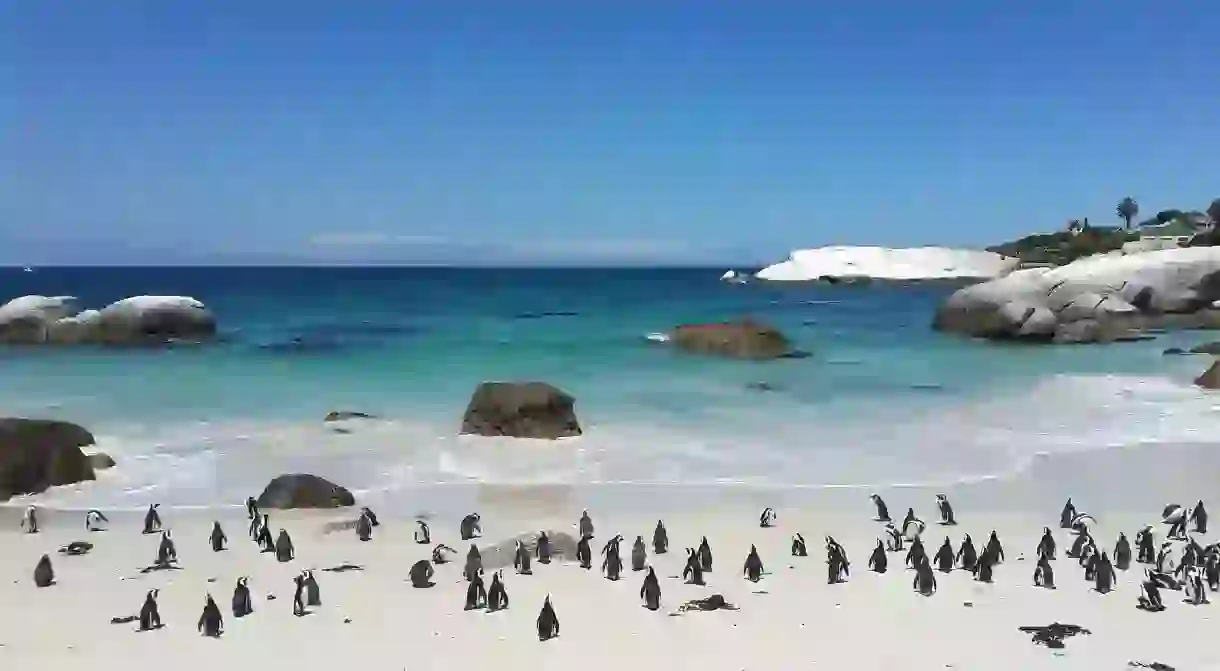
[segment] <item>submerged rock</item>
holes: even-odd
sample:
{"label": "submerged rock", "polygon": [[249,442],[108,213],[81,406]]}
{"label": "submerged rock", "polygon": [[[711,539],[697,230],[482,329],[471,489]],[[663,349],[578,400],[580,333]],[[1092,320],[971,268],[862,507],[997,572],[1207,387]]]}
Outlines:
{"label": "submerged rock", "polygon": [[287,474],[278,476],[269,483],[256,500],[259,508],[282,509],[335,508],[355,505],[354,496],[345,488],[320,477],[309,474]]}
{"label": "submerged rock", "polygon": [[72,423],[50,420],[15,418],[0,418],[0,500],[6,500],[15,495],[40,493],[51,487],[95,480],[96,476],[90,460],[80,448],[95,444],[94,436],[84,428]]}
{"label": "submerged rock", "polygon": [[327,414],[323,420],[325,422],[333,422],[354,419],[376,419],[374,415],[356,411],[332,411]]}
{"label": "submerged rock", "polygon": [[794,353],[790,341],[776,328],[750,320],[708,324],[691,324],[678,326],[669,333],[668,342],[682,350],[694,353],[732,358],[761,360],[791,357]]}
{"label": "submerged rock", "polygon": [[477,387],[469,403],[462,421],[460,433],[480,436],[553,439],[583,435],[574,410],[575,398],[548,383],[535,382],[484,382]]}

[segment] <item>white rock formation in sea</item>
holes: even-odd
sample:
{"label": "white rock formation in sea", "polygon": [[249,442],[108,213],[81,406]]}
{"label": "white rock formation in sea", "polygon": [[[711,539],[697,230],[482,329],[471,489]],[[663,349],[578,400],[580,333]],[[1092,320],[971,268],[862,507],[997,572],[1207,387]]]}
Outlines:
{"label": "white rock formation in sea", "polygon": [[988,279],[1001,276],[1013,270],[1020,261],[1016,259],[985,251],[936,247],[904,248],[895,249],[865,246],[832,246],[793,251],[787,260],[764,268],[755,275],[758,279],[772,281],[811,281],[825,278],[838,279],[855,279],[859,278],[908,281],[944,279]]}
{"label": "white rock formation in sea", "polygon": [[0,306],[0,342],[23,344],[148,344],[178,339],[195,340],[208,339],[215,335],[216,323],[211,311],[201,302],[193,298],[180,296],[139,296],[122,299],[100,310],[80,310],[74,297],[22,296]]}
{"label": "white rock formation in sea", "polygon": [[1139,336],[1141,329],[1182,327],[1209,328],[1220,326],[1220,311],[1212,310],[1212,303],[1220,299],[1220,247],[1194,247],[1126,254],[1120,251],[1087,257],[1061,267],[1021,269],[1003,277],[957,290],[939,307],[933,324],[935,329],[997,339],[1023,339],[1073,343],[1121,340]]}

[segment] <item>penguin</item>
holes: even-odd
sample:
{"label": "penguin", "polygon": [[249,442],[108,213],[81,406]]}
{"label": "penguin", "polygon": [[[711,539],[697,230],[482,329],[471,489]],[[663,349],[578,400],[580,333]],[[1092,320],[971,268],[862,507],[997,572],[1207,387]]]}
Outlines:
{"label": "penguin", "polygon": [[661,592],[659,582],[653,568],[649,567],[648,572],[643,581],[640,592],[640,597],[647,609],[654,611],[658,610],[660,606]]}
{"label": "penguin", "polygon": [[974,574],[977,581],[987,583],[991,583],[993,579],[993,567],[996,562],[996,558],[989,546],[980,556],[976,564]]}
{"label": "penguin", "polygon": [[990,535],[986,547],[985,552],[989,552],[992,556],[993,563],[1003,563],[1005,558],[1004,551],[1001,543],[995,530],[993,530]]}
{"label": "penguin", "polygon": [[887,550],[891,552],[901,552],[904,548],[904,538],[899,530],[892,524],[887,524],[885,530],[887,537]]}
{"label": "penguin", "polygon": [[892,521],[886,504],[880,496],[874,493],[875,494],[870,494],[870,498],[874,504],[876,511],[875,521],[886,522],[890,522]]}
{"label": "penguin", "polygon": [[1163,509],[1162,516],[1162,523],[1170,526],[1166,537],[1172,540],[1185,540],[1185,536],[1186,524],[1189,513],[1184,507],[1178,504],[1169,504]]}
{"label": "penguin", "polygon": [[93,544],[85,541],[73,541],[57,550],[59,553],[71,556],[81,556],[86,554],[94,548]]}
{"label": "penguin", "polygon": [[1092,539],[1088,533],[1083,533],[1076,536],[1071,547],[1067,550],[1066,555],[1069,558],[1080,559],[1083,553]]}
{"label": "penguin", "polygon": [[172,539],[169,530],[163,530],[157,553],[156,565],[165,566],[177,561],[176,545]]}
{"label": "penguin", "polygon": [[259,516],[259,509],[255,497],[249,496],[246,501],[246,509],[249,520],[256,520]]}
{"label": "penguin", "polygon": [[147,593],[139,614],[139,631],[148,631],[161,628],[162,624],[159,611],[157,600],[159,593],[159,589],[152,589]]}
{"label": "penguin", "polygon": [[669,543],[667,531],[663,521],[659,520],[654,530],[653,539],[653,552],[658,555],[667,553]]}
{"label": "penguin", "polygon": [[227,542],[227,538],[224,533],[220,525],[219,521],[215,521],[210,536],[210,543],[214,552],[219,552],[224,550]]}
{"label": "penguin", "polygon": [[432,579],[435,573],[431,563],[427,560],[420,560],[411,566],[409,573],[409,578],[414,588],[428,588],[434,586]]}
{"label": "penguin", "polygon": [[231,604],[234,618],[241,618],[253,613],[252,598],[248,585],[249,577],[240,577],[237,580],[234,590]]}
{"label": "penguin", "polygon": [[151,504],[146,513],[144,520],[144,525],[142,533],[147,535],[159,532],[162,528],[162,522],[158,512],[159,504]]}
{"label": "penguin", "polygon": [[1130,543],[1124,533],[1120,533],[1113,553],[1114,557],[1114,562],[1117,569],[1125,571],[1129,569],[1132,558],[1132,552]]}
{"label": "penguin", "polygon": [[760,527],[763,528],[769,528],[773,526],[777,516],[773,508],[767,507],[762,512],[759,519]]}
{"label": "penguin", "polygon": [[1205,560],[1204,567],[1204,572],[1206,576],[1208,586],[1214,591],[1220,590],[1220,554],[1213,552],[1209,552]]}
{"label": "penguin", "polygon": [[1175,591],[1180,591],[1182,586],[1172,575],[1151,569],[1146,569],[1146,572],[1150,579],[1154,581],[1159,588],[1168,589]]}
{"label": "penguin", "polygon": [[291,561],[295,558],[295,550],[291,539],[286,529],[281,529],[274,544],[274,549],[277,561],[284,563]]}
{"label": "penguin", "polygon": [[361,542],[366,542],[370,540],[373,530],[373,525],[371,520],[366,513],[362,512],[356,523],[355,529],[357,537]]}
{"label": "penguin", "polygon": [[320,588],[314,576],[313,570],[303,570],[304,581],[304,585],[306,596],[306,606],[321,606],[320,595]]}
{"label": "penguin", "polygon": [[591,569],[592,565],[592,559],[591,550],[589,542],[592,536],[582,536],[577,545],[577,557],[580,567],[587,570]]}
{"label": "penguin", "polygon": [[487,608],[489,612],[494,612],[507,609],[509,605],[509,599],[501,579],[502,570],[492,574],[493,575],[491,584],[487,592]]}
{"label": "penguin", "polygon": [[473,513],[464,517],[460,524],[460,536],[462,540],[470,540],[481,535],[481,516],[477,513]]}
{"label": "penguin", "polygon": [[619,546],[622,536],[617,534],[602,549],[603,558],[602,570],[610,581],[616,581],[619,579],[623,566],[620,554]]}
{"label": "penguin", "polygon": [[1049,527],[1044,527],[1044,532],[1038,545],[1036,554],[1041,557],[1045,557],[1050,560],[1056,560],[1056,543]]}
{"label": "penguin", "polygon": [[713,560],[713,556],[707,539],[705,535],[702,539],[697,551],[702,570],[705,572],[712,572]]}
{"label": "penguin", "polygon": [[1151,564],[1155,563],[1155,552],[1152,528],[1152,525],[1147,525],[1136,534],[1135,540],[1137,547],[1137,562],[1144,564]]}
{"label": "penguin", "polygon": [[582,514],[578,521],[578,531],[580,536],[592,538],[594,537],[594,526],[587,509],[582,511]]}
{"label": "penguin", "polygon": [[216,638],[220,637],[223,632],[223,620],[221,612],[211,595],[208,594],[200,617],[198,622],[197,629],[205,636]]}
{"label": "penguin", "polygon": [[955,562],[955,553],[950,540],[947,536],[933,559],[939,571],[947,573],[953,570]]}
{"label": "penguin", "polygon": [[844,549],[831,537],[827,537],[827,554],[828,576],[828,584],[837,584],[846,580],[849,575],[850,564],[848,560]]}
{"label": "penguin", "polygon": [[33,573],[34,584],[41,589],[52,585],[55,581],[53,566],[49,555],[44,554],[37,563]]}
{"label": "penguin", "polygon": [[[918,520],[918,519],[914,512],[913,507],[909,507],[902,524],[901,529],[904,536],[906,536],[907,526]],[[907,540],[910,540],[909,536]]]}
{"label": "penguin", "polygon": [[258,511],[256,506],[253,511],[253,515],[250,519],[250,523],[248,529],[248,533],[251,539],[257,543],[260,541],[260,535],[262,528],[262,521],[263,517]]}
{"label": "penguin", "polygon": [[904,563],[906,567],[913,569],[918,567],[919,561],[927,557],[925,549],[920,539],[916,538],[912,542],[908,550]]}
{"label": "penguin", "polygon": [[1138,608],[1151,612],[1161,612],[1166,610],[1160,594],[1159,586],[1150,573],[1147,569],[1145,570],[1146,578],[1141,587],[1141,595],[1138,600]]}
{"label": "penguin", "polygon": [[1159,572],[1172,572],[1174,565],[1172,555],[1172,545],[1168,540],[1162,544],[1160,549],[1157,554],[1155,561],[1156,570]]}
{"label": "penguin", "polygon": [[36,506],[30,505],[25,510],[21,523],[21,527],[29,534],[39,533],[39,526]]}
{"label": "penguin", "polygon": [[480,572],[471,576],[466,593],[464,610],[472,610],[486,608],[487,604],[487,594],[483,580]]}
{"label": "penguin", "polygon": [[1034,586],[1049,589],[1055,589],[1054,574],[1049,555],[1045,554],[1040,554],[1033,575],[1033,582]]}
{"label": "penguin", "polygon": [[550,600],[549,594],[545,600],[536,622],[539,640],[546,641],[559,636],[559,621]]}
{"label": "penguin", "polygon": [[1189,569],[1185,578],[1185,587],[1186,597],[1184,601],[1192,605],[1203,605],[1209,603],[1207,596],[1207,588],[1201,571],[1196,568]]}
{"label": "penguin", "polygon": [[1114,567],[1106,553],[1102,552],[1094,572],[1095,590],[1100,593],[1105,594],[1113,590],[1115,582],[1117,578]]}
{"label": "penguin", "polygon": [[966,534],[959,548],[957,555],[957,561],[961,569],[974,572],[978,561],[978,555],[971,538],[969,534]]}
{"label": "penguin", "polygon": [[531,562],[531,554],[523,542],[517,540],[515,546],[513,565],[518,574],[523,575],[532,575]]}
{"label": "penguin", "polygon": [[926,597],[932,596],[937,591],[937,582],[934,573],[930,564],[925,556],[916,568],[916,574],[912,584],[912,589]]}
{"label": "penguin", "polygon": [[877,544],[868,561],[868,568],[873,571],[880,574],[886,573],[888,566],[888,559],[885,552],[885,548],[882,541],[878,539]]}
{"label": "penguin", "polygon": [[476,545],[472,543],[468,551],[463,571],[463,575],[468,582],[471,582],[483,572],[483,564],[480,551]]}
{"label": "penguin", "polygon": [[378,518],[374,512],[368,507],[362,507],[361,511],[363,515],[367,517],[371,525],[371,526],[375,527],[379,526],[379,522]]}
{"label": "penguin", "polygon": [[1076,515],[1076,509],[1070,497],[1061,512],[1060,528],[1071,528],[1073,519]]}
{"label": "penguin", "polygon": [[631,565],[632,571],[640,571],[644,570],[647,559],[646,546],[641,536],[637,536],[636,540],[634,541],[631,553]]}
{"label": "penguin", "polygon": [[430,529],[426,521],[422,520],[417,520],[417,528],[414,534],[414,539],[417,544],[431,544]]}
{"label": "penguin", "polygon": [[903,536],[907,541],[919,538],[926,528],[926,523],[918,518],[912,517],[909,521],[904,523],[902,531]]}
{"label": "penguin", "polygon": [[264,514],[263,522],[260,526],[258,533],[257,542],[263,553],[271,553],[276,552],[276,543],[271,534],[268,521],[270,516]]}
{"label": "penguin", "polygon": [[1197,544],[1192,542],[1186,545],[1183,551],[1182,559],[1174,571],[1175,575],[1179,573],[1183,573],[1191,568],[1200,564],[1199,550]]}
{"label": "penguin", "polygon": [[791,550],[792,557],[808,557],[806,542],[800,533],[795,533],[792,539]]}
{"label": "penguin", "polygon": [[86,513],[85,522],[85,527],[88,532],[104,531],[109,522],[108,518],[100,511],[95,509],[91,509]]}
{"label": "penguin", "polygon": [[688,555],[682,576],[686,584],[701,585],[705,585],[703,574],[702,565],[694,548],[687,548]]}
{"label": "penguin", "polygon": [[748,580],[757,583],[761,578],[764,570],[762,562],[755,545],[751,545],[751,548],[744,565],[743,572]]}
{"label": "penguin", "polygon": [[552,550],[549,538],[545,531],[542,531],[537,538],[535,552],[536,557],[541,564],[548,564],[551,562]]}
{"label": "penguin", "polygon": [[955,514],[946,494],[936,494],[936,504],[941,516],[941,524],[946,526],[951,525],[956,525]]}
{"label": "penguin", "polygon": [[305,578],[303,573],[296,575],[293,579],[294,584],[293,611],[293,616],[302,616],[307,614],[305,607],[304,596],[305,584]]}
{"label": "penguin", "polygon": [[1206,534],[1208,526],[1208,515],[1204,506],[1204,502],[1200,499],[1196,505],[1192,510],[1189,518],[1194,524],[1194,532],[1200,534]]}

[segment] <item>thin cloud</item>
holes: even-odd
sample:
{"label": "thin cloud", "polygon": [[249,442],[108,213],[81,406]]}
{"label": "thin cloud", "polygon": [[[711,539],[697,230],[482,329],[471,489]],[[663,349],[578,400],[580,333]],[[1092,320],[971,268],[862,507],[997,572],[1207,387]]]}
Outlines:
{"label": "thin cloud", "polygon": [[377,247],[431,245],[442,245],[448,243],[448,239],[439,236],[421,235],[403,235],[369,232],[335,232],[312,235],[309,241],[311,245],[325,247]]}

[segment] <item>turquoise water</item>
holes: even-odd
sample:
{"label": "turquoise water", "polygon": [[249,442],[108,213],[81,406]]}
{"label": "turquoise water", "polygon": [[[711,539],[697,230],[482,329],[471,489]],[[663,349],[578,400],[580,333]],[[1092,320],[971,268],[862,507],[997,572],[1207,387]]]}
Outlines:
{"label": "turquoise water", "polygon": [[[809,486],[952,481],[1012,473],[1036,453],[1102,449],[1144,442],[1197,442],[1220,428],[1212,400],[1188,383],[1207,363],[1197,358],[1160,356],[1164,347],[1197,342],[1201,334],[1172,334],[1153,342],[1097,347],[1005,347],[935,334],[929,328],[932,311],[949,287],[778,287],[725,285],[716,280],[723,269],[543,270],[396,269],[80,268],[0,273],[9,294],[77,295],[90,307],[135,294],[190,294],[214,308],[226,339],[216,346],[139,352],[12,350],[1,351],[6,414],[63,418],[88,426],[121,465],[94,483],[41,496],[48,505],[138,506],[153,500],[192,506],[242,499],[280,471],[311,471],[358,490],[385,493],[428,482],[601,482],[795,484]],[[473,386],[490,379],[542,379],[574,393],[586,436],[554,443],[455,436]],[[784,329],[812,358],[759,363],[685,357],[644,337],[680,323],[744,317],[763,319]],[[333,409],[363,410],[384,417],[339,436],[322,426],[320,418]],[[750,390],[760,380],[776,391]]]}

